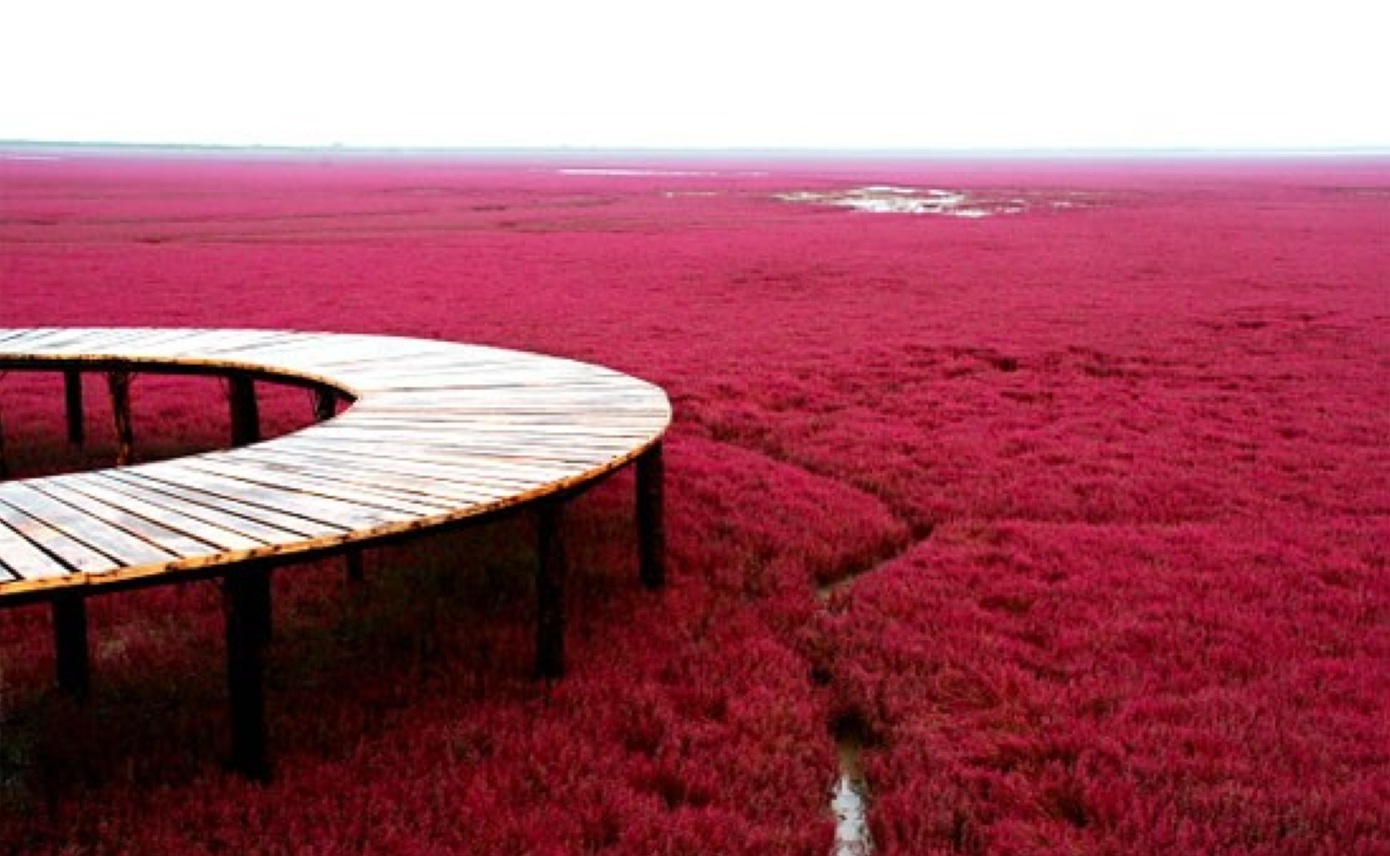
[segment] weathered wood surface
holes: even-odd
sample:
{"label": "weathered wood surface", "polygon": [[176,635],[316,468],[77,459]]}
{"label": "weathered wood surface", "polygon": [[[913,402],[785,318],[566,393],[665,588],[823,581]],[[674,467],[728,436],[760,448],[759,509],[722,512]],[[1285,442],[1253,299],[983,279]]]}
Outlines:
{"label": "weathered wood surface", "polygon": [[[129,583],[161,575],[178,576],[261,559],[290,558],[444,525],[555,495],[597,479],[655,449],[671,419],[670,404],[660,388],[606,368],[540,355],[453,343],[382,336],[268,331],[126,328],[0,330],[0,373],[9,368],[105,371],[120,396],[130,375],[163,370],[196,370],[231,377],[237,448],[115,469],[0,483],[0,602]],[[279,378],[318,387],[321,422],[287,436],[257,443],[252,378]],[[352,403],[334,416],[331,392]],[[123,441],[131,434],[128,422],[117,427]]]}

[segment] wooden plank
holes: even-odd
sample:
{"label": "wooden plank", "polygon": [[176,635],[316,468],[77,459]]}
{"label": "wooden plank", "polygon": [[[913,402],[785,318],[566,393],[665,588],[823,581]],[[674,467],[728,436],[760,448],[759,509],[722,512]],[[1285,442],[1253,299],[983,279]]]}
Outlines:
{"label": "wooden plank", "polygon": [[148,359],[184,362],[202,363],[200,344],[206,340],[205,331],[187,329],[143,328],[120,342],[105,343],[99,351],[114,355],[137,356],[141,359]]}
{"label": "wooden plank", "polygon": [[409,421],[421,426],[437,426],[440,431],[466,430],[473,425],[481,426],[514,424],[567,429],[574,432],[600,430],[622,436],[649,436],[653,431],[653,421],[662,418],[665,414],[648,411],[616,411],[605,413],[514,407],[509,409],[466,407],[450,407],[443,403],[432,410],[421,407],[401,407],[393,409],[356,405],[346,420],[349,424],[377,426]]}
{"label": "wooden plank", "polygon": [[281,336],[277,331],[253,331],[248,335],[248,331],[206,328],[149,328],[149,335],[138,342],[140,349],[156,348],[163,352],[175,352],[182,356],[201,357],[211,348],[233,341],[244,341],[248,338],[259,339],[265,336]]}
{"label": "wooden plank", "polygon": [[113,336],[102,339],[99,344],[94,342],[85,347],[92,348],[132,348],[143,352],[151,348],[159,348],[167,346],[171,342],[195,341],[199,334],[199,330],[184,328],[138,327],[113,329]]}
{"label": "wooden plank", "polygon": [[146,358],[138,355],[139,349],[129,343],[142,331],[136,330],[115,329],[96,331],[64,331],[50,335],[11,340],[2,344],[6,354],[15,357],[69,362],[75,365],[103,361],[121,360],[138,361]]}
{"label": "wooden plank", "polygon": [[269,350],[277,345],[292,343],[306,343],[330,335],[321,333],[303,333],[269,330],[227,329],[204,328],[196,331],[198,339],[190,348],[205,357],[211,359],[258,350]]}
{"label": "wooden plank", "polygon": [[[109,484],[113,492],[136,503],[147,503],[152,509],[162,509],[181,516],[191,527],[200,521],[229,533],[233,539],[242,538],[263,544],[293,542],[312,537],[317,533],[301,519],[291,518],[287,524],[281,516],[259,509],[239,506],[220,497],[172,488],[148,480],[129,470],[116,472],[104,471],[85,475],[95,481]],[[234,540],[226,546],[230,549],[241,549],[240,543]]]}
{"label": "wooden plank", "polygon": [[80,338],[77,346],[86,357],[109,357],[133,350],[138,350],[139,341],[148,337],[154,332],[152,328],[131,327],[133,328],[104,328],[79,331]]}
{"label": "wooden plank", "polygon": [[276,443],[278,449],[295,454],[313,454],[342,465],[352,461],[356,465],[396,468],[401,472],[462,484],[474,481],[501,485],[526,486],[558,480],[575,473],[570,468],[522,459],[507,460],[493,455],[472,455],[447,449],[393,447],[371,442],[320,442],[313,438],[295,437],[293,443]]}
{"label": "wooden plank", "polygon": [[373,393],[353,407],[354,419],[397,418],[405,414],[415,414],[454,419],[492,419],[538,418],[552,421],[566,418],[585,421],[599,419],[619,424],[640,423],[650,428],[653,420],[660,420],[670,415],[669,407],[650,396],[608,397],[601,408],[581,408],[553,400],[534,400],[497,398],[480,401],[475,397],[440,395],[413,400],[409,394]]}
{"label": "wooden plank", "polygon": [[[66,489],[107,505],[141,517],[174,531],[226,550],[249,550],[274,540],[297,537],[277,529],[271,537],[258,539],[180,511],[175,501],[159,505],[141,498],[137,489],[91,475],[84,474],[70,477],[64,482]],[[248,527],[249,521],[239,520],[237,526]]]}
{"label": "wooden plank", "polygon": [[204,556],[217,551],[218,547],[208,542],[197,539],[163,524],[93,498],[68,486],[64,481],[53,479],[33,482],[35,489],[58,501],[65,503],[83,514],[111,525],[135,538],[152,545],[165,552],[180,558]]}
{"label": "wooden plank", "polygon": [[[342,476],[347,484],[371,485],[378,489],[387,488],[404,495],[423,497],[431,502],[444,503],[451,509],[489,503],[515,493],[529,491],[549,482],[537,478],[529,482],[482,478],[462,471],[450,471],[435,464],[412,463],[358,456],[353,458],[352,471]],[[271,449],[256,449],[257,456],[269,463],[283,464],[311,474],[330,474],[344,471],[341,457],[321,455],[301,449],[288,455]]]}
{"label": "wooden plank", "polygon": [[289,334],[266,331],[250,331],[198,329],[131,328],[120,332],[126,334],[120,339],[90,339],[78,344],[76,353],[107,358],[124,357],[135,361],[144,360],[168,361],[214,367],[223,364],[238,368],[245,367],[241,362],[222,358],[221,353],[242,350],[268,340],[278,340]]}
{"label": "wooden plank", "polygon": [[311,496],[238,477],[229,477],[207,472],[180,460],[171,460],[149,467],[143,474],[167,484],[175,483],[244,503],[346,531],[375,528],[384,524],[403,521],[411,517],[408,513],[366,507],[321,496]]}
{"label": "wooden plank", "polygon": [[0,519],[0,557],[11,576],[23,579],[41,579],[63,576],[70,573],[71,569],[43,550],[10,526],[6,521]]}
{"label": "wooden plank", "polygon": [[449,512],[450,506],[437,502],[427,503],[418,497],[400,496],[379,485],[372,483],[345,483],[332,472],[313,472],[309,468],[290,465],[274,466],[239,457],[234,462],[227,458],[194,457],[181,459],[180,463],[203,472],[275,488],[288,488],[310,497],[321,497],[362,507],[422,516],[433,516]]}
{"label": "wooden plank", "polygon": [[50,568],[35,568],[36,575],[26,579],[42,579],[65,576],[69,572],[100,573],[113,570],[119,566],[117,562],[6,501],[9,492],[0,495],[0,522],[18,535],[57,559],[59,563]]}
{"label": "wooden plank", "polygon": [[134,348],[138,350],[142,341],[158,331],[154,328],[130,327],[132,328],[113,328],[83,331],[80,340],[80,347],[86,356],[105,356]]}
{"label": "wooden plank", "polygon": [[72,539],[81,542],[110,557],[120,564],[130,566],[164,563],[174,558],[173,554],[81,510],[51,497],[34,487],[34,482],[17,482],[11,484],[3,499],[12,506],[60,531]]}
{"label": "wooden plank", "polygon": [[448,414],[422,414],[412,420],[407,414],[390,418],[368,418],[355,413],[340,426],[377,432],[402,432],[430,439],[438,438],[450,441],[460,437],[477,438],[507,437],[517,435],[569,442],[582,446],[591,442],[608,444],[621,443],[626,447],[633,441],[644,439],[650,435],[650,431],[601,421],[601,417],[591,416],[589,422],[581,423],[569,418],[544,421],[536,418],[496,414],[485,419],[468,417],[452,417]]}
{"label": "wooden plank", "polygon": [[[543,406],[548,408],[585,410],[597,408],[599,412],[623,405],[657,401],[649,392],[639,387],[581,387],[575,383],[565,387],[528,386],[491,390],[456,390],[434,387],[436,407],[441,403],[466,403],[473,402],[495,406],[502,410],[531,406]],[[377,390],[377,394],[396,400],[407,401],[404,397],[413,393],[408,390]]]}
{"label": "wooden plank", "polygon": [[528,394],[536,395],[551,392],[577,400],[582,396],[588,396],[590,400],[605,393],[625,388],[627,384],[589,377],[575,377],[567,378],[518,372],[507,375],[492,372],[483,377],[474,377],[462,372],[454,378],[421,374],[389,373],[383,370],[369,372],[347,373],[349,377],[382,393],[398,394],[419,393],[436,393],[441,395]]}
{"label": "wooden plank", "polygon": [[46,349],[81,346],[83,331],[79,329],[57,328],[35,328],[20,331],[20,335],[6,344],[6,349],[12,352],[29,353]]}
{"label": "wooden plank", "polygon": [[[202,350],[212,357],[233,357],[243,360],[264,361],[280,365],[293,365],[298,362],[308,362],[317,366],[341,351],[344,345],[340,340],[345,334],[301,333],[275,333],[267,331],[256,331],[250,334],[227,338]],[[248,331],[234,331],[241,334]]]}
{"label": "wooden plank", "polygon": [[416,426],[382,427],[376,428],[355,423],[348,419],[340,419],[333,423],[310,427],[304,432],[317,438],[373,439],[380,443],[402,442],[441,447],[468,447],[475,444],[544,446],[569,451],[617,448],[625,451],[630,449],[632,437],[612,437],[537,429],[529,431],[529,426],[492,427],[465,425],[446,431]]}
{"label": "wooden plank", "polygon": [[524,434],[518,431],[511,435],[441,437],[437,435],[408,431],[375,431],[334,422],[308,428],[302,433],[321,440],[343,440],[384,444],[416,444],[426,448],[455,450],[461,453],[475,452],[496,453],[505,457],[510,452],[516,457],[546,460],[561,464],[589,465],[630,451],[635,443],[601,438],[584,438],[574,439],[545,435]]}
{"label": "wooden plank", "polygon": [[406,463],[396,459],[354,456],[351,469],[345,471],[341,455],[319,453],[313,449],[299,448],[287,451],[268,446],[254,450],[256,457],[267,462],[294,466],[311,473],[338,473],[346,483],[380,486],[408,494],[423,496],[450,503],[466,505],[492,501],[513,491],[520,482],[510,482],[506,485],[492,485],[464,484],[460,478],[452,477],[452,472],[433,465]]}
{"label": "wooden plank", "polygon": [[324,480],[349,490],[365,490],[385,498],[421,503],[430,506],[449,506],[489,501],[521,483],[517,482],[485,488],[466,485],[438,467],[417,467],[401,466],[398,459],[377,459],[359,456],[345,458],[341,455],[319,453],[303,447],[292,450],[283,450],[275,448],[256,448],[245,458],[239,458],[237,463],[258,466],[272,473],[282,472]]}
{"label": "wooden plank", "polygon": [[[351,527],[344,527],[289,514],[182,482],[175,478],[171,480],[150,475],[148,470],[137,473],[132,470],[103,472],[108,477],[166,495],[203,509],[208,513],[219,512],[299,536],[297,540],[308,540],[349,532]],[[237,530],[249,535],[252,531],[248,528]],[[283,541],[281,536],[273,539],[272,543]]]}
{"label": "wooden plank", "polygon": [[582,466],[563,461],[558,462],[550,456],[517,457],[509,451],[505,456],[494,449],[480,451],[427,447],[391,449],[367,444],[352,446],[341,444],[297,444],[292,448],[296,454],[315,453],[314,445],[319,445],[318,454],[345,462],[344,453],[349,452],[359,461],[369,461],[389,467],[401,467],[403,472],[437,478],[459,484],[475,483],[527,487],[579,477],[607,466],[612,458],[585,461]]}
{"label": "wooden plank", "polygon": [[308,341],[286,341],[275,343],[266,343],[220,349],[217,355],[226,361],[247,364],[269,365],[298,372],[334,375],[330,361],[324,359],[325,346]]}
{"label": "wooden plank", "polygon": [[369,398],[352,409],[351,420],[366,423],[400,421],[416,417],[437,421],[476,422],[480,424],[535,421],[544,425],[568,426],[578,429],[588,426],[596,428],[609,427],[630,430],[650,430],[654,419],[658,420],[667,416],[666,411],[651,407],[624,407],[620,400],[610,398],[602,405],[578,407],[552,401],[540,404],[517,400],[482,403],[439,397],[432,402],[401,402],[388,394]]}

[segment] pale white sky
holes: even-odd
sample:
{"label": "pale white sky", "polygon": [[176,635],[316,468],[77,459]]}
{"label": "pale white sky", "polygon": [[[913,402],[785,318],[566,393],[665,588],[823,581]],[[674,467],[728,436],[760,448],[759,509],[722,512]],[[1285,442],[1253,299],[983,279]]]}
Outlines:
{"label": "pale white sky", "polygon": [[1390,147],[1389,3],[1384,0],[795,0],[513,0],[426,2],[414,0],[0,0],[0,139],[281,145],[872,148],[1267,148]]}

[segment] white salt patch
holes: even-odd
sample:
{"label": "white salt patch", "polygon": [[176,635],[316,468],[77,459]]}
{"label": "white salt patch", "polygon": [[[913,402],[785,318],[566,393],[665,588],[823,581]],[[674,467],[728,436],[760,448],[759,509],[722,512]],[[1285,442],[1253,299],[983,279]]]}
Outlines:
{"label": "white salt patch", "polygon": [[934,188],[923,189],[885,185],[874,185],[838,191],[796,191],[775,195],[780,200],[796,203],[832,205],[872,213],[954,216],[969,218],[977,218],[1001,214],[1015,214],[1026,210],[1027,205],[1020,200],[993,200],[986,197],[973,196],[967,192]]}

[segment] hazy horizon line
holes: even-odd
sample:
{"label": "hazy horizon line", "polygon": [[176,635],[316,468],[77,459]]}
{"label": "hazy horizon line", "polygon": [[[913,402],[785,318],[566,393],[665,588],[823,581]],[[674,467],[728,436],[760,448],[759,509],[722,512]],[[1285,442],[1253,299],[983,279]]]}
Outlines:
{"label": "hazy horizon line", "polygon": [[1197,146],[1109,147],[1044,146],[916,147],[751,146],[617,146],[557,145],[474,146],[468,145],[397,145],[241,143],[135,142],[128,141],[0,139],[0,149],[77,153],[88,152],[136,153],[357,155],[374,156],[576,156],[678,156],[786,158],[807,157],[850,158],[977,157],[981,158],[1034,157],[1080,158],[1093,157],[1367,157],[1390,156],[1390,146],[1245,147]]}

